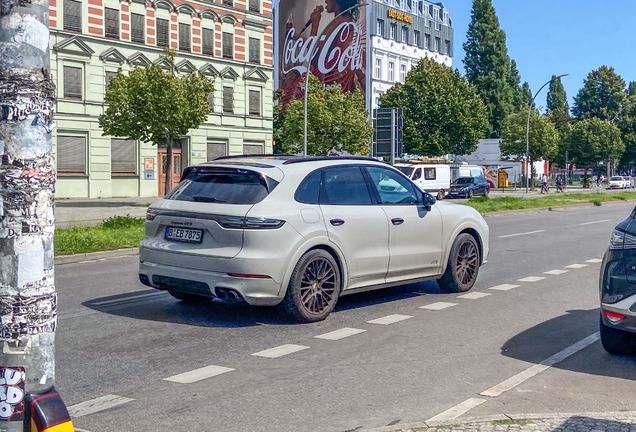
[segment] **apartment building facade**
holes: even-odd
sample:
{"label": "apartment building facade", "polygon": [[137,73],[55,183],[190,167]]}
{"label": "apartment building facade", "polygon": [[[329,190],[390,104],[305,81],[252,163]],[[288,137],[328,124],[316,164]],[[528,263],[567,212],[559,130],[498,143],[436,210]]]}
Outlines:
{"label": "apartment building facade", "polygon": [[[272,152],[273,78],[272,49],[272,4],[270,0],[153,0],[50,0],[51,70],[57,86],[53,148],[58,176],[55,196],[96,198],[161,195],[166,174],[176,184],[184,166],[205,162],[224,155]],[[197,70],[215,81],[215,91],[209,95],[210,113],[206,122],[180,139],[174,151],[172,173],[166,173],[164,168],[166,149],[148,143],[126,140],[120,137],[103,136],[97,118],[104,112],[104,95],[108,82],[120,68],[124,74],[132,68],[161,63],[161,56],[164,46],[177,51],[176,68],[179,74]]]}

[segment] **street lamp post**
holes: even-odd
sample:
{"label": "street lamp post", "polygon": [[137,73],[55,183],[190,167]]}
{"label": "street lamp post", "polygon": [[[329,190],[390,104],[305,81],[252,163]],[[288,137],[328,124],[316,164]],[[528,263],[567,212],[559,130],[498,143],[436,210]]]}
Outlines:
{"label": "street lamp post", "polygon": [[[324,32],[328,27],[328,24],[320,33],[317,37],[316,43],[312,48],[307,62],[307,66],[305,87],[304,102],[304,131],[303,152],[303,156],[307,156],[307,131],[308,92],[308,87],[311,63],[315,54],[316,54],[316,49],[319,43],[322,40]],[[343,11],[332,19],[329,24],[334,21],[341,16],[360,6],[357,4]]]}
{"label": "street lamp post", "polygon": [[543,88],[555,80],[563,77],[568,76],[568,74],[564,74],[553,78],[544,84],[535,94],[529,106],[527,121],[526,136],[526,154],[525,161],[526,183],[526,194],[529,190],[529,123],[530,119],[531,111],[534,105],[534,101]]}

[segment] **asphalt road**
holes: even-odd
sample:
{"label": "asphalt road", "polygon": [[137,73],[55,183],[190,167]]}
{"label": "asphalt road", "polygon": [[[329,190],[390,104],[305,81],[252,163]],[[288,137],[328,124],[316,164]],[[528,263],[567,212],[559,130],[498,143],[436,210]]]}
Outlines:
{"label": "asphalt road", "polygon": [[[291,324],[278,316],[276,310],[216,305],[190,306],[138,283],[136,257],[57,266],[59,321],[57,348],[57,386],[74,415],[74,425],[86,431],[249,431],[340,432],[441,418],[490,414],[636,410],[636,359],[609,356],[595,339],[598,328],[598,262],[606,249],[612,228],[628,216],[634,205],[622,203],[568,210],[493,217],[488,219],[491,230],[491,253],[472,292],[489,294],[478,298],[461,298],[456,294],[441,294],[435,281],[341,298],[336,311],[324,322],[303,325]],[[288,344],[309,347],[277,358],[260,357],[251,354]],[[314,338],[344,327],[365,331],[337,340]],[[410,317],[386,326],[367,322],[396,314]],[[212,365],[234,370],[200,379],[226,369],[208,368],[167,382],[170,377]],[[491,396],[479,394],[491,388],[502,394]],[[507,290],[493,289],[503,284],[519,286]],[[562,361],[543,362],[558,353]],[[517,281],[532,276],[545,279],[534,281]],[[543,274],[553,270],[567,270],[561,274]],[[562,352],[583,339],[584,343]]]}

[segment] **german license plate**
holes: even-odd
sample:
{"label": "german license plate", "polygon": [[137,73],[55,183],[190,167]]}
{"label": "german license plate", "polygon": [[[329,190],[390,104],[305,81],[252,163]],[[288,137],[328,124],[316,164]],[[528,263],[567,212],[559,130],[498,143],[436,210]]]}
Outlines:
{"label": "german license plate", "polygon": [[175,241],[195,243],[201,243],[203,234],[202,230],[191,229],[171,227],[167,227],[165,233],[165,239]]}

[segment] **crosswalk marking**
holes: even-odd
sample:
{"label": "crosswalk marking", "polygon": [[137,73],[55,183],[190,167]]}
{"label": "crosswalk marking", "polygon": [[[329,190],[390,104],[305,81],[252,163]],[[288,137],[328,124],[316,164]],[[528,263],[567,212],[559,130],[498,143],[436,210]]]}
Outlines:
{"label": "crosswalk marking", "polygon": [[380,318],[369,321],[367,321],[367,323],[383,325],[388,325],[402,321],[413,317],[411,316],[396,314],[392,314],[394,315],[390,315]]}
{"label": "crosswalk marking", "polygon": [[298,345],[290,344],[286,344],[277,347],[265,350],[255,353],[250,355],[267,358],[276,358],[304,350],[310,348],[307,346]]}
{"label": "crosswalk marking", "polygon": [[419,307],[420,309],[437,310],[441,310],[457,305],[456,303],[441,302],[437,302]]}
{"label": "crosswalk marking", "polygon": [[543,274],[552,275],[559,275],[569,272],[566,270],[555,269],[555,270],[548,271],[543,273]]}
{"label": "crosswalk marking", "polygon": [[565,266],[565,268],[574,269],[580,269],[589,266],[586,264],[573,264],[571,265]]}
{"label": "crosswalk marking", "polygon": [[520,287],[520,285],[519,285],[504,284],[489,288],[491,290],[505,291]]}
{"label": "crosswalk marking", "polygon": [[343,329],[336,330],[331,332],[316,336],[314,338],[327,340],[331,340],[333,341],[338,340],[358,334],[365,332],[366,330],[351,328],[341,328]]}
{"label": "crosswalk marking", "polygon": [[602,261],[602,259],[594,258],[596,259],[592,259],[585,261],[588,263],[601,263]]}
{"label": "crosswalk marking", "polygon": [[466,299],[478,299],[492,295],[488,293],[478,292],[472,292],[470,293],[464,294],[457,297],[457,298]]}
{"label": "crosswalk marking", "polygon": [[126,403],[134,401],[134,399],[127,398],[115,395],[107,395],[91,400],[87,401],[68,407],[68,411],[71,417],[76,418],[99,412],[107,410]]}
{"label": "crosswalk marking", "polygon": [[528,282],[532,283],[540,281],[544,279],[545,279],[545,277],[541,277],[532,276],[528,277],[516,280],[519,282]]}
{"label": "crosswalk marking", "polygon": [[192,383],[208,378],[220,375],[227,372],[234,371],[234,369],[220,366],[211,365],[191,371],[175,375],[164,379],[164,381],[168,381],[186,384]]}

